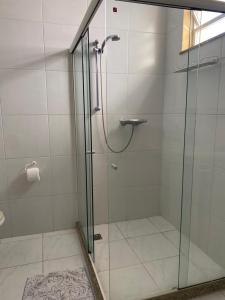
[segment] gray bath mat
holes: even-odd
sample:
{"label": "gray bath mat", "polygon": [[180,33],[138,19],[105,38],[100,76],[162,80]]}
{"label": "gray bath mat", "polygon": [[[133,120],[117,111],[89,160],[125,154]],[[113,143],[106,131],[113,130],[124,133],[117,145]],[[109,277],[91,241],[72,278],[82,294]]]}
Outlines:
{"label": "gray bath mat", "polygon": [[86,272],[84,268],[80,268],[73,271],[67,271],[50,273],[46,276],[42,275],[37,275],[33,277],[27,279],[22,300],[92,300],[94,299],[89,281]]}

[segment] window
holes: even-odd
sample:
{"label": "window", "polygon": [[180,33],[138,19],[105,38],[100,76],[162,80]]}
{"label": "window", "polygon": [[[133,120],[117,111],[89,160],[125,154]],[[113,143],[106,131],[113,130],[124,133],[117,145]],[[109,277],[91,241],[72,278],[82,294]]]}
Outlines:
{"label": "window", "polygon": [[225,14],[221,13],[204,11],[189,11],[185,10],[184,14],[183,25],[183,34],[182,47],[182,51],[184,51],[199,44],[219,35],[225,32]]}

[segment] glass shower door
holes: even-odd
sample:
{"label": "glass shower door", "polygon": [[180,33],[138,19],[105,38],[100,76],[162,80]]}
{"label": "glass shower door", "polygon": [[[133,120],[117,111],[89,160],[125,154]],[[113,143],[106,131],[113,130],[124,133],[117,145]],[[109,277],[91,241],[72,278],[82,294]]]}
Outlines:
{"label": "glass shower door", "polygon": [[87,212],[88,234],[88,249],[89,253],[94,253],[94,230],[93,226],[94,222],[93,217],[93,176],[92,153],[93,155],[92,146],[92,137],[91,114],[91,104],[90,81],[90,70],[89,47],[89,31],[88,29],[82,40],[83,64],[83,69],[84,103],[84,116],[85,138],[85,145],[86,177],[86,189],[87,191],[86,195],[87,199]]}
{"label": "glass shower door", "polygon": [[78,45],[74,53],[74,66],[75,88],[76,100],[75,98],[76,105],[77,143],[77,155],[78,177],[79,220],[84,236],[87,248],[89,253],[93,254],[94,250],[93,239],[93,192],[92,157],[92,134],[91,121],[90,76],[89,49],[89,31],[87,30]]}
{"label": "glass shower door", "polygon": [[[224,98],[224,37],[219,36],[206,42],[201,43],[204,33],[204,25],[198,34],[197,46],[189,50],[188,55],[189,64],[186,109],[185,152],[184,154],[182,214],[180,256],[179,287],[182,288],[218,279],[225,276],[225,261],[224,254],[225,246],[223,242],[225,225],[224,218],[224,187],[225,183],[224,160]],[[209,17],[211,12],[199,11],[201,25],[205,16]]]}

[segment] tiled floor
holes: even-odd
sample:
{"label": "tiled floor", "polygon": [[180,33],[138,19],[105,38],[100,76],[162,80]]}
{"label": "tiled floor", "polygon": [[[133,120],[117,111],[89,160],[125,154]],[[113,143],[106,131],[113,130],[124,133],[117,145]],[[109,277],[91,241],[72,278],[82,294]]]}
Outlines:
{"label": "tiled floor", "polygon": [[[106,224],[96,226],[95,231],[102,234],[103,240],[95,242],[96,262],[96,267],[107,296],[109,291],[109,268],[110,270],[110,300],[139,300],[147,298],[151,296],[177,287],[179,234],[173,226],[160,217],[153,217],[153,218],[116,223],[109,226],[109,230]],[[46,274],[53,271],[58,271],[77,268],[83,266],[83,260],[77,234],[75,230],[57,231],[56,232],[4,239],[0,240],[0,300],[21,300],[26,279],[37,274]],[[189,284],[192,284],[224,276],[225,272],[211,259],[195,245],[191,244],[190,251],[190,255],[191,261],[189,265]],[[225,300],[225,292],[219,293],[196,299],[203,300]]]}
{"label": "tiled floor", "polygon": [[0,300],[21,300],[22,298],[24,286],[27,278],[39,274],[48,274],[49,272],[67,270],[73,270],[79,267],[83,266],[83,261],[78,237],[75,230],[68,230],[64,231],[60,231],[50,233],[10,238],[0,240]]}
{"label": "tiled floor", "polygon": [[[103,240],[95,242],[95,264],[106,295],[108,297],[110,289],[110,300],[140,300],[165,291],[177,288],[178,283],[179,245],[179,233],[173,226],[160,216],[157,216],[146,219],[136,220],[114,223],[109,225],[105,224],[95,226],[95,233],[102,233]],[[191,285],[222,277],[225,275],[225,271],[195,245],[191,243],[190,250],[190,260],[188,266],[188,284]],[[214,295],[210,295],[204,298],[198,298],[203,300],[216,299],[225,299],[222,293],[217,293]]]}

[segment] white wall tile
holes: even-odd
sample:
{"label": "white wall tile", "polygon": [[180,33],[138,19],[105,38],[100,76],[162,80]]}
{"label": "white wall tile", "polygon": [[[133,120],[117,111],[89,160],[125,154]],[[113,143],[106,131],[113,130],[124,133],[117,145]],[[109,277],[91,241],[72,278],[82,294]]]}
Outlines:
{"label": "white wall tile", "polygon": [[156,185],[160,184],[160,162],[161,158],[160,153],[159,151],[144,151],[140,156],[140,153],[135,154],[137,155],[135,165],[136,163],[136,175],[135,173],[136,179],[136,185],[144,187],[142,186]]}
{"label": "white wall tile", "polygon": [[161,148],[162,126],[162,115],[160,114],[155,114],[149,115],[145,114],[147,115],[137,115],[138,118],[147,120],[147,123],[141,124],[142,125],[136,127],[135,129],[134,136],[130,149],[133,151],[154,150],[160,150]]}
{"label": "white wall tile", "polygon": [[[72,120],[69,114],[73,114],[72,95],[73,84],[70,79],[72,75],[66,72],[71,66],[68,51],[87,6],[87,1],[77,0],[56,1],[48,0],[0,0],[0,87],[1,113],[4,117],[4,128],[2,132],[2,117],[0,117],[0,158],[7,158],[6,162],[0,159],[0,208],[5,212],[7,219],[5,224],[0,230],[0,237],[11,235],[11,220],[14,235],[24,234],[52,230],[54,224],[57,229],[73,227],[72,220],[75,220],[77,215],[76,200],[72,201],[72,194],[76,188],[76,178],[73,163],[73,158],[69,157],[52,158],[53,165],[49,157],[50,151],[49,132],[51,139],[52,151],[51,155],[71,155],[71,137],[74,133],[71,128]],[[24,172],[24,165],[34,159],[37,161],[40,167],[41,181],[33,184],[28,184]],[[50,116],[50,125],[48,121],[47,113],[54,116]],[[56,197],[55,201],[51,198],[53,193]],[[55,224],[52,223],[55,216]]]}
{"label": "white wall tile", "polygon": [[[166,113],[185,113],[186,99],[187,80],[187,76],[184,72],[184,74],[168,74],[165,78],[164,95],[164,99],[163,112]],[[188,88],[191,88],[190,84]]]}
{"label": "white wall tile", "polygon": [[217,119],[216,115],[198,115],[196,121],[196,126],[195,147],[195,158],[198,162],[200,165],[209,167],[212,166],[213,162],[213,157],[215,141],[216,129],[216,123]]}
{"label": "white wall tile", "polygon": [[47,22],[51,23],[68,24],[73,24],[79,26],[81,22],[87,7],[87,1],[85,0],[45,0],[43,1],[43,5],[44,21]]}
{"label": "white wall tile", "polygon": [[193,171],[193,175],[192,196],[192,203],[204,207],[205,210],[211,210],[211,201],[214,176],[213,168],[199,164],[197,160],[194,162]]}
{"label": "white wall tile", "polygon": [[65,194],[73,194],[76,190],[76,183],[74,173],[74,162],[72,157],[58,157],[60,156],[52,158],[53,170],[53,191],[55,195],[60,194],[58,195]]}
{"label": "white wall tile", "polygon": [[200,59],[204,60],[204,58],[215,57],[221,57],[222,45],[222,39],[218,39],[210,41],[209,42],[202,45],[201,46],[199,50],[200,58]]}
{"label": "white wall tile", "polygon": [[71,69],[71,58],[68,51],[72,43],[74,37],[78,28],[75,26],[64,25],[45,23],[44,26],[44,36],[45,50],[45,54],[46,66],[47,70],[59,70],[68,71],[68,69]]}
{"label": "white wall tile", "polygon": [[42,0],[1,0],[0,3],[0,18],[5,18],[18,19],[36,21],[42,22]]}
{"label": "white wall tile", "polygon": [[182,182],[182,178],[183,164],[182,157],[181,155],[181,159],[173,160],[169,157],[167,157],[163,156],[161,161],[162,165],[161,170],[161,181],[163,185],[169,188],[176,190],[181,191]]}
{"label": "white wall tile", "polygon": [[53,212],[54,226],[54,230],[58,230],[74,228],[78,220],[77,201],[77,195],[75,194],[73,195],[66,195],[54,196],[52,202],[53,200]]}
{"label": "white wall tile", "polygon": [[95,154],[93,157],[93,177],[94,185],[95,187],[99,185],[99,186],[103,186],[107,184],[107,163],[108,165],[107,155],[105,154]]}
{"label": "white wall tile", "polygon": [[[35,158],[37,157],[33,157],[29,159],[9,159],[6,161],[7,167],[7,191],[9,199],[28,198],[34,196],[46,196],[52,194],[51,175],[51,163],[49,158],[45,157]],[[25,165],[33,161],[34,159],[37,163],[40,170],[40,175],[41,179],[39,182],[35,182],[31,183],[27,181],[25,169]]]}
{"label": "white wall tile", "polygon": [[215,145],[215,149],[214,158],[216,167],[220,167],[225,168],[225,138],[224,140],[225,132],[225,116],[221,115],[218,115],[217,118],[216,138]]}
{"label": "white wall tile", "polygon": [[42,69],[44,66],[44,57],[43,34],[43,25],[38,22],[30,22],[11,20],[2,19],[0,22],[0,68],[10,68],[33,69]]}
{"label": "white wall tile", "polygon": [[178,190],[163,185],[161,186],[160,205],[160,212],[162,216],[172,224],[179,230],[181,222],[181,199],[182,195],[180,189]]}
{"label": "white wall tile", "polygon": [[213,182],[213,186],[211,186],[212,190],[212,197],[211,201],[212,213],[223,220],[225,220],[225,214],[224,216],[225,206],[224,200],[225,190],[225,170],[220,168],[216,168],[214,171],[214,173],[212,175]]}
{"label": "white wall tile", "polygon": [[48,121],[47,116],[9,116],[4,118],[3,122],[5,142],[6,156],[8,158],[15,158],[39,156],[49,156],[49,146],[48,125]]}
{"label": "white wall tile", "polygon": [[127,220],[129,218],[127,217],[129,208],[127,206],[127,202],[128,198],[131,203],[135,203],[136,199],[134,191],[134,188],[126,187],[122,187],[112,183],[108,185],[108,205],[109,210],[108,211],[109,217],[109,222],[114,222]]}
{"label": "white wall tile", "polygon": [[225,248],[224,236],[225,226],[225,222],[219,218],[214,216],[213,216],[211,220],[210,230],[209,235],[209,255],[219,264],[223,267],[225,267],[225,260],[224,256]]}
{"label": "white wall tile", "polygon": [[[156,185],[154,186],[149,185],[149,187],[135,188],[133,189],[134,197],[128,198],[126,200],[126,213],[124,217],[124,220],[130,220],[146,218],[146,217],[153,216],[160,214],[160,187]],[[118,209],[119,211],[119,206]]]}
{"label": "white wall tile", "polygon": [[129,27],[131,31],[151,32],[152,33],[164,33],[166,30],[166,17],[167,9],[163,7],[150,5],[141,5],[138,3],[136,4],[132,3],[128,6],[130,6],[130,25]]}
{"label": "white wall tile", "polygon": [[135,73],[148,74],[159,75],[164,73],[164,61],[165,37],[162,35],[149,33],[139,32],[129,32],[129,73]]}
{"label": "white wall tile", "polygon": [[127,109],[126,114],[149,114],[160,113],[162,112],[163,96],[163,91],[162,87],[163,85],[163,81],[162,77],[158,76],[154,76],[144,75],[139,74],[137,75],[128,75],[128,98],[129,104],[127,105]]}
{"label": "white wall tile", "polygon": [[[109,183],[112,187],[116,188],[127,187],[137,187],[136,180],[137,172],[136,167],[137,169],[137,163],[139,163],[140,159],[139,153],[137,152],[124,152],[120,154],[110,154],[108,164]],[[115,164],[117,167],[117,169],[113,169],[110,164]],[[140,177],[140,172],[139,175]]]}
{"label": "white wall tile", "polygon": [[[93,151],[95,151],[95,153],[104,153],[107,149],[105,143],[103,132],[102,122],[102,118],[101,115],[93,115],[92,118],[92,139]],[[81,116],[79,122],[81,125],[82,118]]]}
{"label": "white wall tile", "polygon": [[221,76],[220,72],[220,68],[217,64],[217,66],[200,70],[198,74],[198,80],[197,84],[198,86],[197,105],[197,109],[198,113],[209,114],[217,113],[219,99],[219,95],[220,77]]}
{"label": "white wall tile", "polygon": [[171,8],[167,8],[167,32],[168,32],[177,27],[181,25],[183,21],[183,16],[184,10],[180,9]]}
{"label": "white wall tile", "polygon": [[5,201],[7,198],[7,178],[6,173],[7,175],[6,161],[2,159],[0,159],[0,201]]}
{"label": "white wall tile", "polygon": [[198,203],[194,200],[191,211],[191,216],[190,233],[190,237],[191,241],[206,251],[208,250],[209,240],[209,234],[211,217],[211,213],[212,212],[207,209],[208,207],[205,209],[204,205]]}
{"label": "white wall tile", "polygon": [[[225,66],[223,63],[221,66],[220,82],[219,101],[218,108],[218,112],[224,114],[225,112],[225,85],[223,84],[223,80],[225,77]],[[224,52],[225,50],[225,38],[224,40]]]}
{"label": "white wall tile", "polygon": [[[0,115],[0,158],[5,158],[5,148],[4,141],[3,132],[3,128],[2,123],[3,123],[2,119],[2,115]],[[1,108],[0,110],[1,112]]]}
{"label": "white wall tile", "polygon": [[115,34],[119,35],[120,39],[119,41],[108,41],[107,45],[105,46],[105,50],[104,50],[107,56],[106,60],[107,62],[107,72],[112,73],[127,73],[128,65],[128,38],[127,31],[124,31],[116,29],[112,29],[108,28],[106,34],[109,35]]}
{"label": "white wall tile", "polygon": [[123,74],[109,74],[107,77],[107,104],[106,108],[108,113],[116,114],[121,113],[125,113],[129,99],[127,99],[127,75]]}
{"label": "white wall tile", "polygon": [[[106,20],[107,24],[110,28],[124,30],[128,30],[129,28],[129,14],[131,3],[126,3],[120,2],[113,0],[107,2],[107,11]],[[113,7],[115,7],[117,8],[117,12],[113,12]]]}
{"label": "white wall tile", "polygon": [[174,158],[175,156],[181,154],[182,156],[184,144],[184,132],[185,120],[185,116],[181,114],[165,114],[163,117],[163,142],[164,146],[168,153],[173,154]]}
{"label": "white wall tile", "polygon": [[47,112],[46,82],[45,74],[43,71],[33,70],[5,70],[0,72],[0,98],[2,102],[2,113],[6,115],[13,114],[13,115],[26,114],[46,114]]}
{"label": "white wall tile", "polygon": [[69,116],[64,115],[62,116],[59,115],[55,116],[50,116],[49,119],[50,136],[51,152],[52,155],[69,155],[73,153],[74,149],[74,135],[75,137],[73,122],[75,121]]}
{"label": "white wall tile", "polygon": [[48,106],[48,113],[51,114],[74,114],[73,103],[73,91],[72,74],[67,72],[51,71],[47,71],[47,84]]}
{"label": "white wall tile", "polygon": [[45,232],[53,230],[52,201],[52,197],[32,197],[30,198],[20,199],[12,201],[11,203],[13,234],[15,236],[21,235],[38,233]]}
{"label": "white wall tile", "polygon": [[105,224],[109,222],[108,199],[108,187],[105,185],[101,185],[103,186],[94,186],[93,194],[94,210],[94,221],[96,225],[99,224]]}

